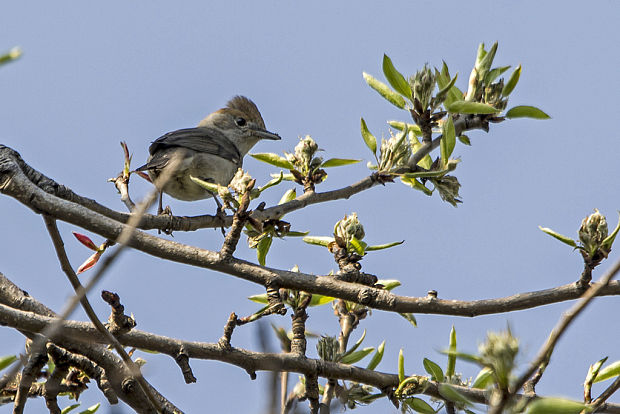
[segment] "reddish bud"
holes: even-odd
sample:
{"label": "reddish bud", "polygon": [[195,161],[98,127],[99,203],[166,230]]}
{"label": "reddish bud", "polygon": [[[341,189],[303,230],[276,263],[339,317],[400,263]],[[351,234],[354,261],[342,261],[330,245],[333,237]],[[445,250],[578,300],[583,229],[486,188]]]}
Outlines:
{"label": "reddish bud", "polygon": [[103,252],[104,251],[97,251],[86,260],[77,270],[76,274],[79,274],[91,268],[97,263]]}
{"label": "reddish bud", "polygon": [[96,251],[100,250],[99,249],[89,237],[85,235],[75,232],[73,232],[74,236],[78,239],[77,240],[90,249]]}

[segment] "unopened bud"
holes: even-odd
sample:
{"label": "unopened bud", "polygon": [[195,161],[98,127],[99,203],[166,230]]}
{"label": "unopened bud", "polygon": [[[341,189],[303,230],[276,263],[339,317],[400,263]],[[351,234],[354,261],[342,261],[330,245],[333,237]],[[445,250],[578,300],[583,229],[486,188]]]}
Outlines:
{"label": "unopened bud", "polygon": [[364,229],[362,225],[359,221],[356,213],[353,213],[348,216],[346,216],[341,220],[337,222],[334,228],[334,235],[346,241],[347,243],[354,237],[359,240],[363,239],[365,235]]}
{"label": "unopened bud", "polygon": [[325,361],[329,361],[333,362],[337,360],[339,351],[339,347],[338,342],[336,337],[328,336],[322,336],[318,341],[316,346],[317,352],[320,358]]}
{"label": "unopened bud", "polygon": [[252,177],[248,173],[244,171],[240,168],[238,169],[233,178],[230,182],[229,187],[233,189],[237,194],[244,194],[247,190],[248,184],[252,181]]}
{"label": "unopened bud", "polygon": [[316,143],[311,137],[310,135],[306,135],[306,137],[300,140],[300,142],[295,148],[295,154],[296,158],[305,164],[309,165],[310,161],[318,149],[318,145]]}
{"label": "unopened bud", "polygon": [[595,212],[584,219],[579,230],[579,238],[585,249],[591,256],[595,254],[597,249],[601,246],[602,241],[608,236],[608,229],[605,217],[595,208]]}
{"label": "unopened bud", "polygon": [[510,330],[499,333],[491,332],[487,333],[487,341],[479,346],[479,352],[482,364],[492,368],[499,380],[501,385],[507,386],[511,373],[514,367],[515,359],[519,350],[519,340],[513,336]]}
{"label": "unopened bud", "polygon": [[438,179],[433,179],[432,181],[435,187],[439,192],[441,199],[451,204],[456,207],[458,202],[459,203],[463,202],[459,198],[459,190],[461,185],[456,177],[448,175]]}
{"label": "unopened bud", "polygon": [[425,64],[423,68],[410,78],[409,82],[415,98],[419,100],[423,108],[426,109],[429,103],[435,87],[436,78],[432,70]]}

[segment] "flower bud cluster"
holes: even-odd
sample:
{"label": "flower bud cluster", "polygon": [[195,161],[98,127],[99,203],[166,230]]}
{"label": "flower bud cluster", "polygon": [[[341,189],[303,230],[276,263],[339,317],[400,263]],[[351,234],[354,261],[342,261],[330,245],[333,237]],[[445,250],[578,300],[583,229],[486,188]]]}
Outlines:
{"label": "flower bud cluster", "polygon": [[407,167],[407,163],[411,155],[411,146],[407,139],[407,131],[405,130],[396,135],[391,137],[389,140],[382,139],[381,143],[380,154],[379,171],[386,172],[403,167]]}
{"label": "flower bud cluster", "polygon": [[328,336],[322,336],[318,341],[316,346],[317,352],[320,358],[325,361],[335,362],[340,358],[339,351],[339,346],[338,341],[336,337]]}
{"label": "flower bud cluster", "polygon": [[356,213],[353,213],[348,216],[346,216],[341,220],[337,222],[334,228],[334,236],[341,239],[345,241],[347,246],[354,236],[358,240],[362,240],[365,236],[363,225],[359,221]]}
{"label": "flower bud cluster", "polygon": [[517,338],[513,336],[510,330],[499,333],[491,332],[487,333],[487,341],[479,346],[479,351],[481,362],[484,366],[490,367],[494,372],[499,383],[500,387],[507,387],[515,363],[515,359],[519,350],[519,342]]}
{"label": "flower bud cluster", "polygon": [[425,66],[413,76],[409,80],[410,86],[413,93],[413,97],[418,100],[423,108],[426,109],[430,103],[433,92],[435,88],[436,78],[432,70],[425,64]]}
{"label": "flower bud cluster", "polygon": [[605,218],[596,208],[594,213],[583,219],[579,232],[579,238],[585,250],[589,253],[590,257],[594,256],[597,250],[601,247],[602,243],[608,236],[608,226]]}

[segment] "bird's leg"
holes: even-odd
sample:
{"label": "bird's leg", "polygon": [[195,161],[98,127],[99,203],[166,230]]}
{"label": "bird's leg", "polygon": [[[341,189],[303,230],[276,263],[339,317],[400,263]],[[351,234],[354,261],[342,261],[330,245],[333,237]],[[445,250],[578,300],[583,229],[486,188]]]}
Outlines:
{"label": "bird's leg", "polygon": [[[223,222],[226,216],[224,208],[215,195],[214,194],[213,198],[217,205],[216,216],[217,217]],[[223,235],[225,236],[225,230],[223,224],[220,228],[220,229]]]}
{"label": "bird's leg", "polygon": [[[161,190],[159,193],[158,214],[157,212],[158,216],[166,215],[167,216],[172,217],[172,212],[169,206],[166,206],[164,210],[163,205],[163,193]],[[168,229],[164,229],[163,232],[164,233],[168,235],[172,235],[172,231],[169,227]],[[162,230],[158,229],[158,234],[161,234]]]}

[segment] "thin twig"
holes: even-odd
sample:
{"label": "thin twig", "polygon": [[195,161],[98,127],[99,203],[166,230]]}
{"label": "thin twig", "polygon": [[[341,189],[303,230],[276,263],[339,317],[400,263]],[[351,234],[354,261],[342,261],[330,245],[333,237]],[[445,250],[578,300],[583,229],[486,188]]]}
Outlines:
{"label": "thin twig", "polygon": [[[584,293],[582,298],[567,312],[565,313],[551,333],[548,339],[526,372],[522,374],[514,384],[512,394],[519,390],[541,365],[548,363],[558,341],[573,321],[600,292],[620,270],[620,259],[600,278],[599,282],[593,285]],[[490,413],[501,413],[503,408],[510,396],[507,397],[496,407],[492,407]]]}

